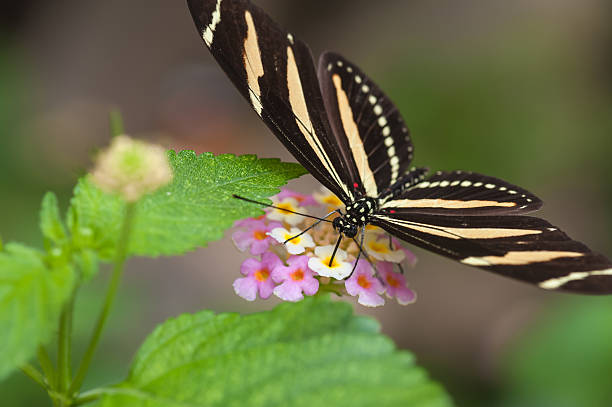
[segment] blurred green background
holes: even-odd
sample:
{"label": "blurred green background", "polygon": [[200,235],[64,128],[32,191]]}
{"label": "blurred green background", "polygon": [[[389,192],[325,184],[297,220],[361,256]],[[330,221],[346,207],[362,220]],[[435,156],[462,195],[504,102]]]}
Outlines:
{"label": "blurred green background", "polygon": [[[436,169],[469,169],[500,177],[533,191],[547,203],[540,214],[595,250],[612,256],[612,4],[606,0],[435,1],[262,1],[258,1],[277,21],[310,44],[315,55],[327,49],[338,51],[365,70],[394,99],[411,129],[416,150],[416,164]],[[241,99],[207,52],[195,30],[185,2],[161,0],[99,1],[89,0],[25,1],[0,4],[0,233],[4,241],[13,240],[42,245],[37,228],[37,210],[44,191],[56,190],[65,209],[76,178],[87,170],[93,151],[108,143],[107,113],[112,107],[122,110],[128,132],[160,142],[169,148],[257,155],[294,161]],[[407,275],[420,300],[407,308],[390,304],[378,310],[355,309],[376,317],[398,346],[414,351],[421,364],[448,388],[459,406],[612,407],[612,299],[544,292],[536,288],[456,264],[416,249],[420,262]],[[247,303],[234,295],[231,286],[242,260],[227,238],[181,258],[130,260],[122,292],[88,381],[89,386],[119,381],[139,343],[156,324],[179,313],[204,309],[249,312],[274,306],[274,300]],[[45,395],[18,373],[0,385],[3,406],[46,405]],[[91,313],[99,307],[105,272],[78,296],[77,347],[85,341],[92,326]],[[317,187],[310,176],[291,185],[305,193]]]}

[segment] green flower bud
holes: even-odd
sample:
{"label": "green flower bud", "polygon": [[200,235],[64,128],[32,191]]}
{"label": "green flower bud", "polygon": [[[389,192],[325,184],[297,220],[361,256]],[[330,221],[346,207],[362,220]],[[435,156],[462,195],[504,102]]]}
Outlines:
{"label": "green flower bud", "polygon": [[103,151],[98,155],[95,166],[92,172],[92,180],[100,188],[106,192],[120,194],[127,202],[135,202],[145,194],[149,193],[169,183],[173,175],[164,147],[133,139],[123,134],[114,138],[109,148]]}

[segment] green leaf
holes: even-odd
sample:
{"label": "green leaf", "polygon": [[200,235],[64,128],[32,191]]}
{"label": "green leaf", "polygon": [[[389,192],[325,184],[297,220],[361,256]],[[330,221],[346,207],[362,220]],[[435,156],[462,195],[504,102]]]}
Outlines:
{"label": "green leaf", "polygon": [[270,311],[244,316],[233,314],[214,314],[208,311],[180,316],[161,325],[146,340],[137,354],[127,380],[115,387],[105,389],[101,404],[106,407],[167,406],[317,406],[321,405],[358,407],[379,405],[390,406],[433,407],[451,406],[451,401],[440,386],[428,379],[426,373],[414,364],[414,358],[410,353],[396,350],[392,341],[378,333],[378,326],[372,319],[353,316],[349,304],[330,301],[328,297],[306,299],[299,303],[285,303]]}
{"label": "green leaf", "polygon": [[612,388],[609,381],[612,376],[612,301],[609,297],[593,298],[581,297],[554,302],[547,312],[538,319],[531,330],[514,346],[505,361],[507,381],[504,387],[507,393],[504,406],[608,407],[612,398]]}
{"label": "green leaf", "polygon": [[35,354],[38,345],[46,342],[57,328],[58,319],[62,306],[72,293],[74,278],[73,270],[67,265],[50,269],[45,265],[41,253],[33,249],[11,242],[0,255],[0,380]]}
{"label": "green leaf", "polygon": [[51,192],[47,192],[43,198],[40,213],[40,226],[43,236],[53,242],[56,243],[62,242],[66,237],[66,231],[60,217],[57,201],[55,194]]}
{"label": "green leaf", "polygon": [[[153,256],[180,254],[221,238],[225,229],[230,228],[235,220],[263,214],[261,207],[232,198],[232,194],[238,194],[254,199],[269,202],[265,198],[275,194],[289,180],[305,174],[305,170],[297,164],[283,163],[276,159],[258,159],[254,156],[214,155],[208,152],[197,156],[193,151],[169,152],[169,158],[174,171],[174,179],[171,184],[138,201],[129,246],[129,254]],[[69,224],[77,247],[85,247],[97,250],[102,260],[107,260],[112,257],[118,236],[125,205],[119,197],[106,194],[94,186],[88,178],[83,178],[77,185],[69,214]]]}

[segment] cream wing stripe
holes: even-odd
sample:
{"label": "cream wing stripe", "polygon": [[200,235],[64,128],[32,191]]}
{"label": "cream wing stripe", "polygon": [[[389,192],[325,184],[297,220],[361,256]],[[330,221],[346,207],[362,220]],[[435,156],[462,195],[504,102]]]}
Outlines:
{"label": "cream wing stripe", "polygon": [[559,288],[569,282],[578,280],[582,280],[590,276],[607,275],[612,275],[612,268],[608,269],[602,270],[579,272],[573,272],[568,274],[568,275],[543,281],[538,284],[541,288],[550,290]]}
{"label": "cream wing stripe", "polygon": [[584,256],[585,253],[560,251],[509,251],[503,256],[468,257],[462,260],[461,263],[476,266],[507,265],[524,265],[533,263],[546,262],[559,258],[570,257],[579,257]]}
{"label": "cream wing stripe", "polygon": [[502,202],[482,200],[468,200],[464,201],[458,200],[432,199],[401,199],[399,200],[394,200],[388,201],[380,208],[389,208],[393,207],[406,208],[434,208],[457,209],[476,208],[496,206],[499,207],[511,207],[516,206],[516,202]]}
{"label": "cream wing stripe", "polygon": [[352,195],[337,173],[314,131],[309,115],[298,70],[293,51],[291,46],[287,46],[287,84],[290,106],[296,118],[296,122],[303,135],[317,156],[321,163],[332,176],[338,185],[340,185],[346,194],[352,199]]}
{"label": "cream wing stripe", "polygon": [[258,39],[251,13],[247,10],[245,13],[245,19],[247,26],[247,34],[244,43],[243,61],[245,68],[249,90],[250,100],[255,111],[261,116],[262,112],[261,93],[258,79],[264,74],[260,51],[258,43]]}
{"label": "cream wing stripe", "polygon": [[220,9],[222,0],[217,0],[216,6],[213,12],[211,22],[207,26],[205,30],[202,35],[203,38],[209,49],[212,44],[213,40],[214,32],[218,23],[220,22],[221,18],[221,11]]}
{"label": "cream wing stripe", "polygon": [[378,192],[377,187],[373,173],[370,167],[363,143],[360,137],[357,125],[354,120],[352,110],[349,103],[348,98],[342,87],[342,81],[337,73],[332,76],[333,83],[336,89],[336,93],[341,121],[350,146],[353,157],[355,162],[367,196],[374,197],[378,197]]}
{"label": "cream wing stripe", "polygon": [[490,239],[523,236],[543,233],[539,230],[521,229],[495,228],[459,228],[430,225],[390,218],[385,216],[377,216],[377,218],[411,229],[428,234],[447,238],[456,239],[466,238],[467,239]]}

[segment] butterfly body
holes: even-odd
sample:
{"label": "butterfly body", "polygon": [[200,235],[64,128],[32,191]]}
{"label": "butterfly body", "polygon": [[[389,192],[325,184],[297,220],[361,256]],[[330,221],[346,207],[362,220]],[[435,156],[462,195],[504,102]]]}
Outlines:
{"label": "butterfly body", "polygon": [[543,219],[524,215],[540,208],[543,202],[529,191],[498,178],[466,171],[439,171],[428,176],[426,168],[411,167],[414,151],[410,133],[396,106],[372,80],[352,62],[333,52],[324,52],[315,68],[310,50],[306,44],[274,22],[265,12],[247,0],[187,0],[200,35],[213,56],[256,113],[299,162],[323,185],[335,194],[345,205],[345,212],[335,219],[333,226],[342,235],[353,237],[367,225],[372,224],[405,241],[463,264],[534,284],[545,289],[600,294],[612,294],[612,262],[604,256],[594,252]]}
{"label": "butterfly body", "polygon": [[371,216],[378,211],[378,204],[377,199],[369,197],[364,197],[348,204],[345,208],[345,213],[341,216],[334,218],[333,223],[334,229],[346,236],[352,238],[356,236],[360,228],[365,227],[371,220]]}

